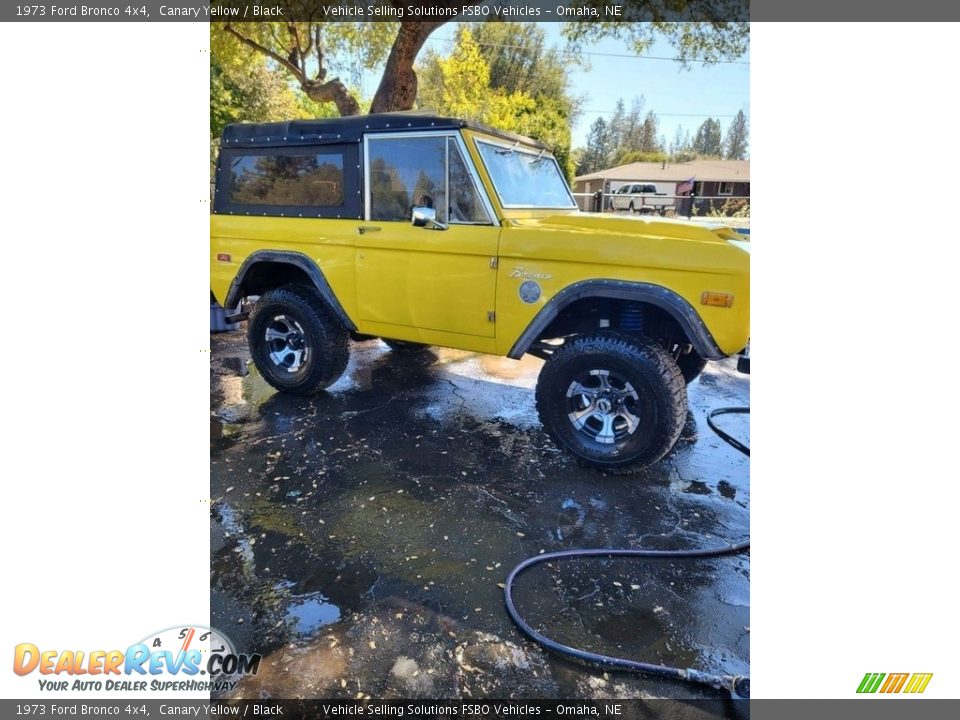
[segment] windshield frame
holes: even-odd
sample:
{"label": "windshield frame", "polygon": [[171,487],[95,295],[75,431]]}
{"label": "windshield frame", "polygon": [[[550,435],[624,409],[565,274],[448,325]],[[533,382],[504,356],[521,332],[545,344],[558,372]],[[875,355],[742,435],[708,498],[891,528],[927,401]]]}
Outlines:
{"label": "windshield frame", "polygon": [[[553,154],[544,149],[542,150],[504,142],[500,142],[485,138],[475,137],[474,141],[476,145],[479,158],[484,168],[501,207],[505,209],[558,210],[575,210],[579,209],[568,183]],[[488,145],[493,147],[536,156],[542,155],[544,160],[549,159],[553,164],[570,200],[570,205],[538,205],[505,203],[482,150],[481,145]]]}

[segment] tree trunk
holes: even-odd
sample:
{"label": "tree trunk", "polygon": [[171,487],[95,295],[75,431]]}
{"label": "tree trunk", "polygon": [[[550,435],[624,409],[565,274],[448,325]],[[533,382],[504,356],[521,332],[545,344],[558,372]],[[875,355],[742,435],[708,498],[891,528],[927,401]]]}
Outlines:
{"label": "tree trunk", "polygon": [[334,102],[341,116],[360,115],[360,107],[357,101],[349,92],[347,88],[337,77],[336,78],[328,81],[312,80],[304,80],[301,84],[304,93],[313,100],[319,102]]}
{"label": "tree trunk", "polygon": [[371,105],[370,112],[375,113],[408,110],[414,107],[418,89],[418,80],[412,65],[423,45],[431,33],[446,22],[411,22],[402,22],[388,58],[380,84]]}

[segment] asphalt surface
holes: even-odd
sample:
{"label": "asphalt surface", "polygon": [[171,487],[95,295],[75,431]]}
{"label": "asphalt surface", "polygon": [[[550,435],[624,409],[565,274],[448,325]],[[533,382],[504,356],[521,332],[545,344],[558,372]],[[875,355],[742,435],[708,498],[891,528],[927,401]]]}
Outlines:
{"label": "asphalt surface", "polygon": [[[351,362],[343,378],[326,392],[306,399],[276,393],[256,374],[241,331],[211,336],[211,624],[231,638],[239,651],[263,653],[262,669],[231,692],[233,697],[398,697],[720,698],[720,692],[684,683],[590,668],[549,655],[517,632],[503,608],[502,584],[511,567],[529,555],[576,547],[699,548],[734,543],[749,534],[749,460],[718,439],[706,426],[706,413],[714,407],[749,404],[749,377],[736,373],[734,360],[714,363],[689,388],[689,424],[675,450],[658,465],[632,476],[610,476],[580,466],[553,446],[539,426],[532,395],[541,361],[531,357],[518,361],[449,350],[394,352],[377,340],[351,344]],[[521,578],[514,596],[529,621],[555,639],[596,652],[724,674],[749,674],[749,555],[703,560],[584,560],[535,568]],[[749,417],[732,415],[717,420],[732,434],[749,442]]]}

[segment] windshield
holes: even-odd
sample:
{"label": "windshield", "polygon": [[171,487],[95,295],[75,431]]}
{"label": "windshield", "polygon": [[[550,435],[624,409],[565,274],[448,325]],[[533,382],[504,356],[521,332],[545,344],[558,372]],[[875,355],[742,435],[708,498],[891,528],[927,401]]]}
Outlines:
{"label": "windshield", "polygon": [[503,207],[573,208],[575,204],[564,179],[554,158],[545,151],[534,151],[516,146],[509,147],[478,141],[477,146]]}

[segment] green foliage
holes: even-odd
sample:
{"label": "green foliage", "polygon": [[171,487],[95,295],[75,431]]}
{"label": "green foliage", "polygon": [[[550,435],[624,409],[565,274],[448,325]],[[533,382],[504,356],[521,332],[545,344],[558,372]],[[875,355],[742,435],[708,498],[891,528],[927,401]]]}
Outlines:
{"label": "green foliage", "polygon": [[576,175],[583,175],[599,171],[609,166],[611,133],[607,123],[602,117],[598,117],[591,126],[588,134],[586,148],[580,151],[579,160],[576,164]]}
{"label": "green foliage", "polygon": [[724,141],[724,146],[725,158],[732,159],[742,160],[746,158],[749,144],[749,135],[748,122],[744,112],[740,110],[732,121],[727,131]]}
{"label": "green foliage", "polygon": [[[617,37],[628,43],[635,52],[642,54],[648,51],[658,37],[664,38],[676,49],[678,57],[685,68],[694,61],[709,64],[741,57],[749,47],[749,23],[713,22],[598,22],[565,23],[563,31],[572,49],[576,50],[607,37]],[[629,13],[633,9],[656,10],[661,3],[656,0],[624,0],[625,13]],[[670,0],[670,10],[680,12],[697,4],[695,0]],[[585,0],[585,5],[598,4],[601,0]]]}
{"label": "green foliage", "polygon": [[479,37],[486,38],[481,45],[475,32],[476,26],[460,25],[454,46],[449,55],[443,56],[433,51],[427,52],[418,67],[419,86],[418,105],[448,115],[476,121],[500,129],[533,137],[552,149],[563,171],[570,177],[574,169],[570,154],[571,137],[570,124],[580,104],[568,91],[562,55],[545,49],[543,31],[537,28],[518,44],[516,26],[497,23],[479,25]]}
{"label": "green foliage", "polygon": [[225,124],[237,122],[267,122],[308,116],[307,109],[302,100],[280,74],[271,70],[264,59],[252,56],[248,62],[224,64],[214,55],[211,59],[210,92],[211,102],[210,127],[211,137],[219,137]]}
{"label": "green foliage", "polygon": [[[248,71],[259,64],[277,76],[277,80],[290,88],[301,111],[316,116],[338,115],[342,112],[357,113],[359,106],[357,93],[348,88],[347,83],[359,84],[362,71],[375,69],[383,62],[396,36],[398,23],[257,22],[234,25],[227,23],[211,23],[211,59],[229,76]],[[351,73],[346,84],[338,77],[330,78],[332,73]]]}
{"label": "green foliage", "polygon": [[664,152],[664,142],[659,134],[659,120],[652,110],[644,113],[645,100],[642,96],[634,99],[628,112],[623,99],[618,100],[614,114],[609,123],[609,166],[615,166],[638,161],[627,158],[647,156],[659,158]]}
{"label": "green foliage", "polygon": [[700,157],[721,157],[723,153],[722,132],[720,121],[712,118],[707,118],[698,129],[694,138],[692,146],[692,150]]}
{"label": "green foliage", "polygon": [[581,97],[574,95],[569,78],[568,66],[577,59],[569,52],[546,46],[546,32],[539,25],[498,22],[486,22],[469,25],[471,32],[490,68],[490,86],[510,93],[521,92],[536,98],[550,98],[556,102],[558,111],[565,115],[572,124],[579,116],[583,101]]}
{"label": "green foliage", "polygon": [[638,151],[632,151],[621,156],[619,164],[624,164],[640,162],[666,162],[669,158],[668,153],[661,151],[654,151],[650,152]]}
{"label": "green foliage", "polygon": [[[749,49],[749,24],[724,22],[598,22],[565,23],[563,31],[572,52],[577,53],[585,46],[610,37],[622,39],[638,56],[646,53],[658,38],[665,38],[676,51],[682,67],[688,68],[694,61],[706,64],[734,60],[742,56]],[[655,158],[659,162],[668,149],[665,139],[658,137],[657,117],[652,110],[643,116],[643,97],[634,100],[629,112],[622,100],[618,101],[615,112],[607,123],[609,156],[607,167],[640,161],[635,158]],[[701,126],[693,140],[679,129],[670,144],[666,158],[674,162],[685,162],[701,156],[721,156],[723,152],[722,132],[718,121],[709,119],[707,127]],[[666,4],[658,0],[623,0],[625,15],[634,11],[658,14],[666,10],[676,13],[709,9],[701,0],[671,0]],[[584,0],[581,4],[600,6],[599,0]],[[591,158],[589,151],[585,149],[583,158]]]}
{"label": "green foliage", "polygon": [[689,132],[684,130],[682,126],[678,125],[676,129],[674,137],[669,146],[669,160],[676,163],[687,162],[696,159],[696,155],[692,149],[692,141]]}
{"label": "green foliage", "polygon": [[[399,22],[267,22],[241,23],[235,27],[241,34],[260,46],[262,51],[242,44],[236,36],[227,31],[227,23],[213,22],[211,26],[211,53],[217,56],[245,57],[252,54],[267,57],[265,50],[274,53],[310,78],[331,73],[353,73],[355,69],[374,70],[384,61],[397,34]],[[276,69],[282,72],[290,69],[278,65]]]}

